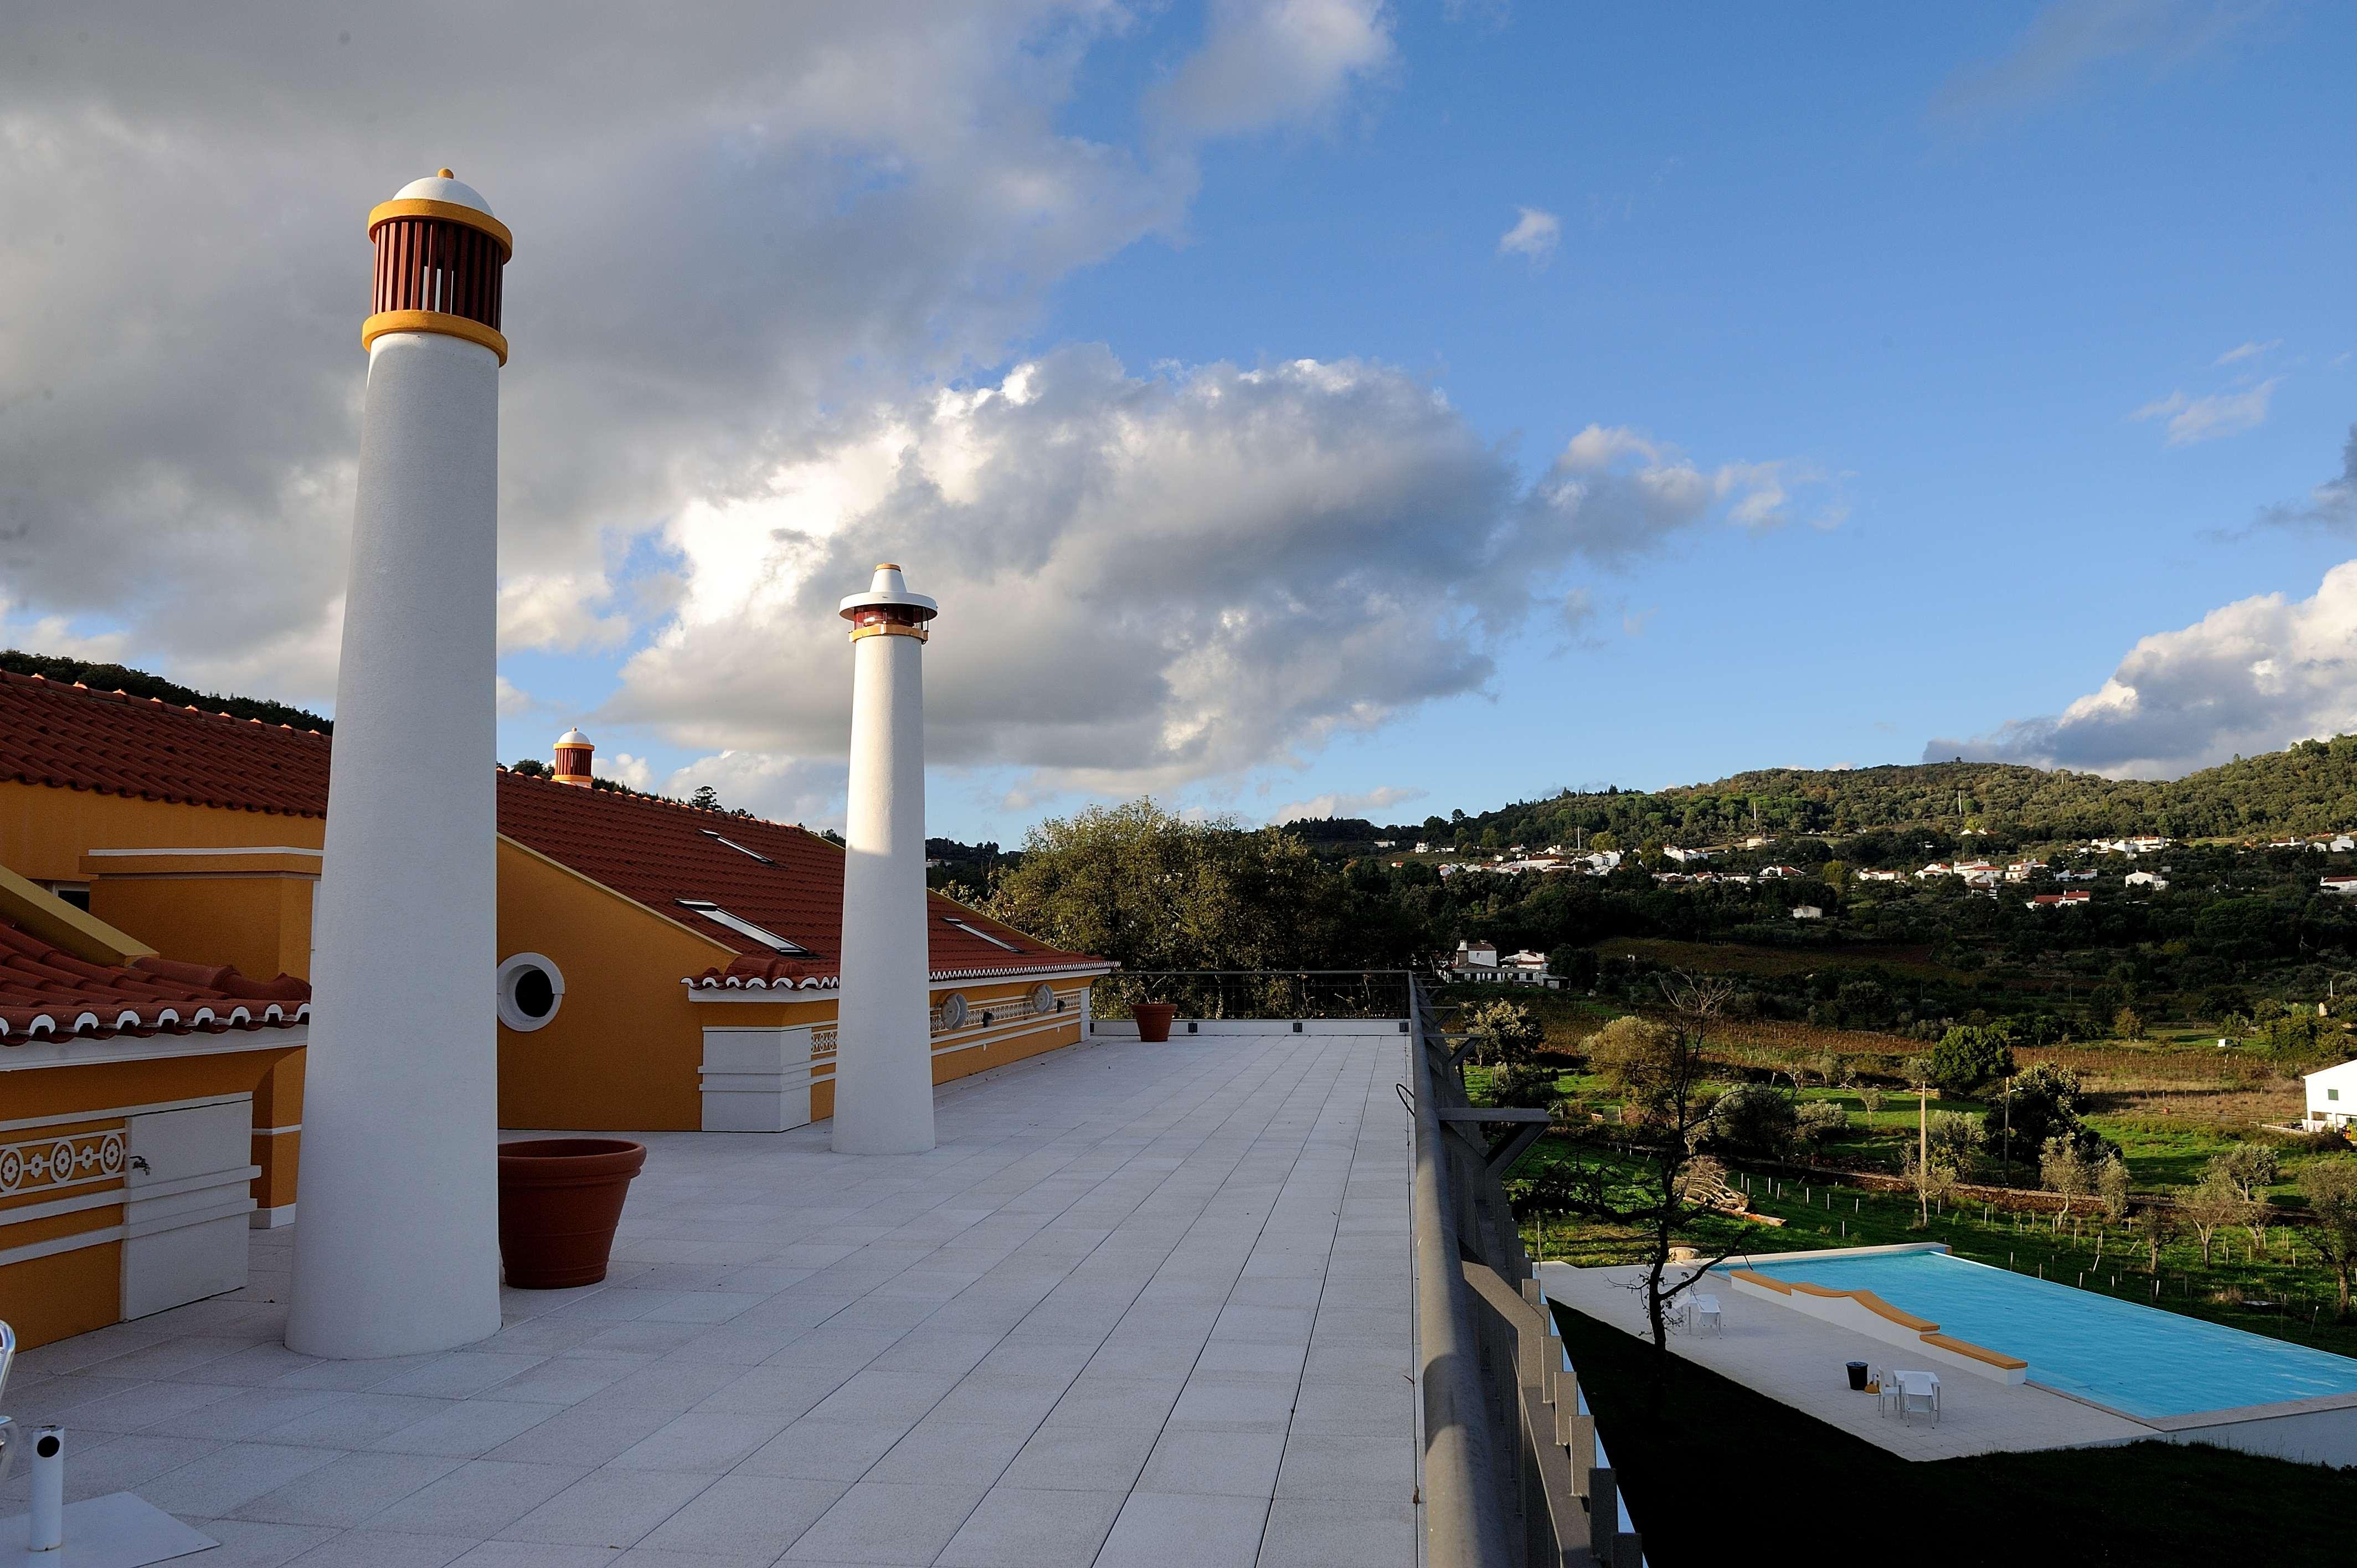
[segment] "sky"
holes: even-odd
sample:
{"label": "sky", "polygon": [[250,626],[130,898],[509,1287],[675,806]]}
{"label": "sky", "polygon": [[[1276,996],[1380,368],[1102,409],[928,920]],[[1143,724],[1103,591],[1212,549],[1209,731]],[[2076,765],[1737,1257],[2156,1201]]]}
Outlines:
{"label": "sky", "polygon": [[1002,0],[583,7],[563,30],[522,5],[221,5],[138,12],[28,0],[0,22],[0,644],[130,662],[196,685],[333,708],[365,361],[366,209],[413,177],[449,165],[512,227],[501,410],[500,757],[516,761],[580,724],[610,777],[820,826],[841,820],[851,657],[834,606],[888,559],[943,606],[926,655],[931,831],[1011,843],[1040,818],[1138,794],[1246,823],[1333,813],[1409,822],[1585,785],[1651,788],[1771,766],[1846,767],[1968,756],[2158,778],[2357,726],[2357,179],[2356,10],[2281,0],[2067,0],[1952,7],[1613,7],[1515,0]]}

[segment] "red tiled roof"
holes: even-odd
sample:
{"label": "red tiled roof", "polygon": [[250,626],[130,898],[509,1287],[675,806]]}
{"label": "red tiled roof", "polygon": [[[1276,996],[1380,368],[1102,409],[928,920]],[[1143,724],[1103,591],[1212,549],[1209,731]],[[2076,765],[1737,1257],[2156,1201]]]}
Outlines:
{"label": "red tiled roof", "polygon": [[315,817],[325,815],[330,741],[325,736],[124,695],[0,671],[0,779],[236,810]]}
{"label": "red tiled roof", "polygon": [[[563,785],[502,771],[497,776],[500,832],[724,944],[741,956],[694,981],[705,986],[826,986],[834,983],[840,941],[842,851],[802,829],[612,791]],[[0,671],[0,779],[315,818],[326,812],[331,742],[328,736]],[[1104,961],[1055,950],[935,895],[929,937],[934,973],[943,979],[1032,972]],[[809,951],[783,956],[755,940],[677,906],[680,898],[704,899]],[[1015,945],[1014,953],[942,918],[952,916]],[[768,858],[767,865],[718,841],[729,839]]]}
{"label": "red tiled roof", "polygon": [[[843,860],[842,848],[799,827],[503,772],[499,775],[499,828],[504,835],[736,950],[739,957],[688,980],[697,988],[823,988],[835,984],[839,967]],[[1065,969],[1107,961],[1050,947],[938,895],[929,895],[929,950],[935,979],[967,979]],[[730,915],[808,950],[789,955],[680,905],[682,898],[708,901]],[[1012,952],[975,932],[987,932],[1017,949]]]}
{"label": "red tiled roof", "polygon": [[310,989],[307,983],[283,974],[267,983],[246,978],[231,966],[210,966],[147,957],[121,967],[93,963],[64,952],[12,923],[0,920],[0,1047],[16,1047],[46,1037],[96,1036],[291,1026],[308,1018]]}

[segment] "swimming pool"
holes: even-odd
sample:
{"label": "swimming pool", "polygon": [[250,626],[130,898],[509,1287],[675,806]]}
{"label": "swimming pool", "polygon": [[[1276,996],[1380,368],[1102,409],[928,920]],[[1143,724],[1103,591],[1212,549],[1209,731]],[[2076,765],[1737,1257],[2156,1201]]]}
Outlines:
{"label": "swimming pool", "polygon": [[1942,1332],[2029,1361],[2029,1380],[2133,1416],[2161,1418],[2357,1391],[2357,1360],[1930,1251],[1909,1251],[1815,1259],[1787,1255],[1730,1264],[1782,1280],[1835,1288],[1869,1290],[1895,1307],[1939,1322]]}

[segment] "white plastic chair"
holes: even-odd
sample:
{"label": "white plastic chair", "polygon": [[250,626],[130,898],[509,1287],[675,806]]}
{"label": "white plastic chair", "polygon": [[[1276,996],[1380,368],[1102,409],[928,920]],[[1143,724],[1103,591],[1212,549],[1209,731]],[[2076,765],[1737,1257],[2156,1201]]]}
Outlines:
{"label": "white plastic chair", "polygon": [[1885,1416],[1900,1403],[1900,1392],[1897,1373],[1888,1369],[1878,1369],[1870,1368],[1868,1377],[1877,1388],[1878,1416]]}
{"label": "white plastic chair", "polygon": [[1940,1409],[1940,1382],[1935,1373],[1920,1370],[1905,1370],[1895,1373],[1900,1387],[1900,1411],[1903,1421],[1908,1414],[1918,1412],[1930,1414],[1936,1428]]}
{"label": "white plastic chair", "polygon": [[1723,1333],[1723,1320],[1719,1300],[1715,1294],[1696,1294],[1693,1299],[1692,1329],[1698,1334],[1706,1326],[1715,1333]]}

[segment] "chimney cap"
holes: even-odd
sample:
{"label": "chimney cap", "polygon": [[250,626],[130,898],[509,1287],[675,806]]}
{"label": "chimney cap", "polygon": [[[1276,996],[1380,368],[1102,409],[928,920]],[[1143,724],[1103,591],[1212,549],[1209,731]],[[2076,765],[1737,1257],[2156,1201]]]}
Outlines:
{"label": "chimney cap", "polygon": [[436,175],[411,181],[395,193],[393,200],[425,199],[470,208],[488,216],[493,215],[487,200],[470,186],[452,177],[449,170],[444,169]]}
{"label": "chimney cap", "polygon": [[559,746],[593,746],[594,743],[576,726],[559,736],[554,744]]}
{"label": "chimney cap", "polygon": [[939,614],[939,606],[933,598],[908,591],[899,566],[887,563],[877,566],[868,592],[845,597],[839,604],[839,614],[845,619],[852,619],[863,609],[886,607],[900,607],[912,612],[911,618],[918,621],[929,620]]}

